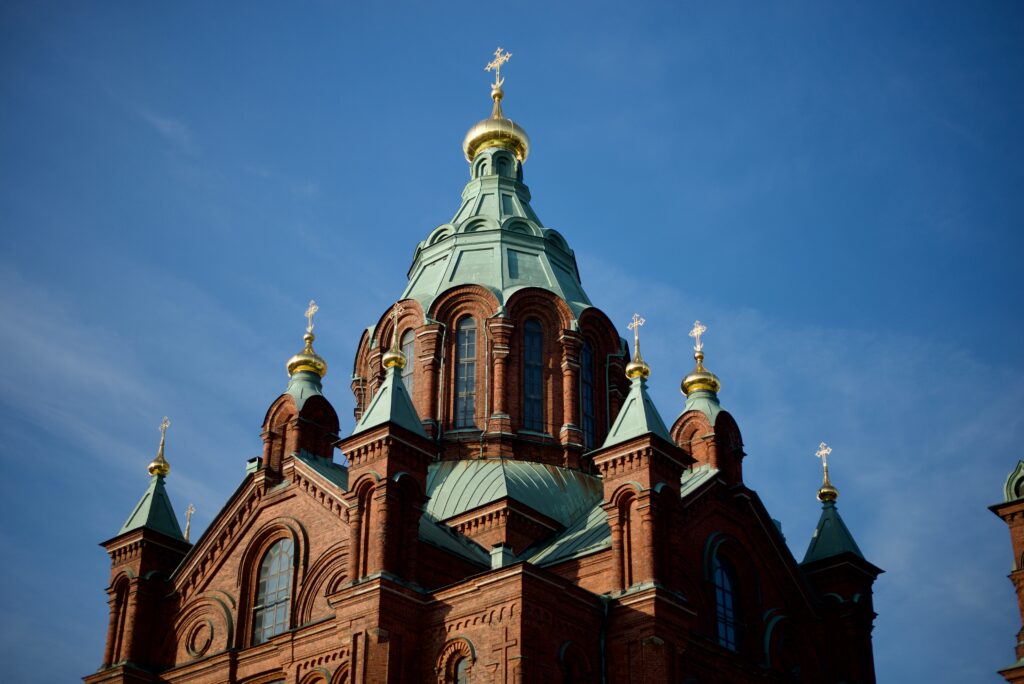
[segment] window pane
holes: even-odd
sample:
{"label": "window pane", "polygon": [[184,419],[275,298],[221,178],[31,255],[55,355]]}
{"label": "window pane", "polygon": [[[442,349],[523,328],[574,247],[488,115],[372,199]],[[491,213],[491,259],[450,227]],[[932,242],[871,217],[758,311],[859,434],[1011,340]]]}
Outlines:
{"label": "window pane", "polygon": [[253,612],[253,644],[259,644],[276,635],[286,631],[288,624],[293,563],[292,558],[292,540],[282,539],[274,544],[267,552],[261,562]]}
{"label": "window pane", "polygon": [[464,318],[457,325],[455,384],[455,409],[454,424],[458,428],[475,426],[475,419],[476,333],[476,324],[473,318]]}
{"label": "window pane", "polygon": [[407,330],[403,335],[401,339],[401,350],[406,360],[406,364],[401,373],[401,377],[409,394],[412,395],[413,391],[413,374],[415,358],[415,333],[411,330]]}
{"label": "window pane", "polygon": [[543,331],[539,321],[533,319],[526,321],[524,328],[524,408],[523,425],[527,430],[544,431],[543,410],[543,367],[542,344]]}
{"label": "window pane", "polygon": [[590,450],[595,447],[594,380],[593,355],[590,343],[585,343],[582,348],[580,377],[581,387],[581,409],[583,440],[585,449]]}

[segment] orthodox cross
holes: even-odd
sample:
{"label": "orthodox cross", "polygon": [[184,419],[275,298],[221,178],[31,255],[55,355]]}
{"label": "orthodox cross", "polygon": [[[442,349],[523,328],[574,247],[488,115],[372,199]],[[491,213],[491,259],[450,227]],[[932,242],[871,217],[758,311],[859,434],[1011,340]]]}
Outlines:
{"label": "orthodox cross", "polygon": [[821,442],[818,449],[815,453],[816,456],[821,459],[824,470],[827,478],[828,469],[827,464],[827,458],[833,450],[825,442]]}
{"label": "orthodox cross", "polygon": [[646,321],[636,313],[633,313],[632,321],[627,327],[633,331],[634,335],[634,349],[636,353],[638,353],[639,345],[639,328],[644,325]]}
{"label": "orthodox cross", "polygon": [[397,335],[398,331],[398,319],[405,310],[405,308],[400,302],[396,302],[393,306],[390,313],[388,314],[392,321],[393,330],[392,345],[394,349],[398,349],[398,339]]}
{"label": "orthodox cross", "polygon": [[698,352],[702,351],[703,343],[700,337],[707,331],[707,327],[698,320],[695,321],[693,329],[689,332],[689,336],[695,339],[694,351]]}
{"label": "orthodox cross", "polygon": [[165,440],[166,432],[170,425],[168,417],[164,416],[159,428],[161,432],[161,445]]}
{"label": "orthodox cross", "polygon": [[186,524],[184,534],[184,538],[186,542],[189,541],[190,528],[190,524],[191,518],[194,513],[196,509],[192,503],[189,503],[186,512]]}
{"label": "orthodox cross", "polygon": [[508,62],[512,55],[512,53],[503,51],[502,47],[498,47],[494,54],[494,59],[485,66],[485,71],[495,71],[495,80],[494,87],[499,87],[504,83],[500,76],[500,71],[502,64]]}
{"label": "orthodox cross", "polygon": [[318,312],[319,308],[315,301],[316,300],[310,300],[308,307],[305,313],[305,317],[307,318],[307,326],[306,333],[312,333],[314,326],[313,317]]}

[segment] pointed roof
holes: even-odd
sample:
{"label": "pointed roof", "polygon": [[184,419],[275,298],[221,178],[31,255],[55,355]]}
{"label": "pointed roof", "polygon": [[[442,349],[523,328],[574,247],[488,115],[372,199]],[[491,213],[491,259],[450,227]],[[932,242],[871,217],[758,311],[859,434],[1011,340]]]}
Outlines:
{"label": "pointed roof", "polygon": [[128,519],[119,531],[118,535],[143,528],[158,532],[177,540],[185,541],[164,485],[164,475],[156,474],[151,477],[150,484]]}
{"label": "pointed roof", "polygon": [[398,374],[400,369],[396,366],[387,368],[384,382],[373,397],[353,431],[353,435],[390,422],[400,426],[423,437],[428,438],[403,381]]}
{"label": "pointed roof", "polygon": [[604,448],[621,443],[638,436],[649,433],[654,434],[669,442],[673,441],[664,422],[647,392],[646,379],[640,375],[631,379],[631,388],[625,399],[624,403],[602,447]]}
{"label": "pointed roof", "polygon": [[862,559],[864,557],[853,537],[840,516],[834,501],[825,500],[822,506],[823,510],[802,563],[804,564],[840,555],[844,553],[851,553]]}
{"label": "pointed roof", "polygon": [[294,399],[297,411],[301,411],[306,400],[313,396],[323,396],[321,376],[315,372],[306,370],[301,370],[291,374],[285,393],[291,395]]}

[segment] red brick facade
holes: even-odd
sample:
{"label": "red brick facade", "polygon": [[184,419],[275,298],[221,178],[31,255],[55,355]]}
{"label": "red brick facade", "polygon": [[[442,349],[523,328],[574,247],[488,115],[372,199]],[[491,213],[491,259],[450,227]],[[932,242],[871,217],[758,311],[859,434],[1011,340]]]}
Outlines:
{"label": "red brick facade", "polygon": [[1015,590],[1022,627],[1017,634],[1015,652],[1017,663],[1000,671],[1006,680],[1014,684],[1024,683],[1024,499],[1018,499],[990,507],[1009,527],[1014,560],[1013,569],[1009,576]]}
{"label": "red brick facade", "polygon": [[[388,423],[334,443],[339,420],[328,402],[317,395],[299,409],[287,393],[273,403],[264,421],[264,456],[193,548],[144,529],[107,542],[112,561],[109,628],[103,667],[86,682],[327,682],[501,682],[873,682],[871,577],[846,563],[799,567],[756,494],[742,484],[742,442],[736,422],[724,411],[712,422],[700,411],[685,413],[671,429],[672,442],[650,434],[585,454],[581,429],[580,360],[584,343],[592,350],[596,436],[599,445],[627,395],[624,348],[614,327],[599,309],[586,309],[576,322],[565,302],[546,290],[528,288],[515,293],[503,308],[485,288],[465,285],[443,294],[426,313],[408,299],[396,328],[415,331],[412,398],[429,438]],[[448,459],[517,459],[584,471],[600,478],[610,539],[589,551],[546,566],[516,559],[522,552],[562,533],[563,524],[508,496],[442,521],[452,532],[482,546],[495,560],[490,566],[431,542],[418,532],[431,464]],[[253,619],[260,563],[269,548],[285,538],[293,547],[287,630],[255,645]],[[454,326],[464,315],[477,319],[475,428],[455,430],[453,423]],[[543,327],[543,430],[523,431],[523,324],[532,318]],[[383,381],[382,352],[391,342],[395,324],[385,315],[358,346],[353,384],[357,419]],[[720,562],[732,568],[734,645],[723,645],[714,573]],[[347,486],[342,487],[311,465],[310,457],[329,458],[335,446],[348,458]],[[681,478],[698,468],[708,473],[683,492]]]}

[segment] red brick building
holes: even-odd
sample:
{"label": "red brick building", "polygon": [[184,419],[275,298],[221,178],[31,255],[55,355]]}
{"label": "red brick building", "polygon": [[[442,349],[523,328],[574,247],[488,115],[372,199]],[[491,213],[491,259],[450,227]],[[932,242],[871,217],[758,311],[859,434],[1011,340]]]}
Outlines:
{"label": "red brick building", "polygon": [[292,684],[367,682],[874,682],[872,584],[880,570],[865,560],[834,506],[837,493],[825,479],[821,517],[806,556],[798,563],[759,498],[743,481],[743,444],[738,424],[718,400],[719,380],[704,367],[698,334],[695,370],[682,381],[686,400],[668,427],[647,394],[648,369],[636,347],[631,355],[615,324],[587,298],[567,240],[538,219],[522,176],[529,138],[501,112],[501,81],[493,86],[494,113],[471,129],[464,144],[471,176],[455,216],[419,244],[399,303],[363,332],[352,370],[357,426],[341,436],[338,416],[321,387],[327,364],[314,351],[311,324],[303,351],[288,361],[289,386],[270,406],[263,421],[264,454],[250,463],[244,479],[202,536],[191,545],[182,534],[163,485],[168,469],[161,444],[149,488],[118,535],[104,544],[111,557],[110,614],[102,667],[86,682],[288,682]]}
{"label": "red brick building", "polygon": [[1007,478],[1004,487],[1004,501],[989,508],[1006,523],[1010,532],[1014,560],[1009,578],[1013,584],[1016,592],[1022,627],[1018,632],[1015,649],[1016,661],[999,672],[1009,682],[1016,684],[1024,683],[1024,461],[1019,461],[1016,467]]}

